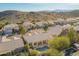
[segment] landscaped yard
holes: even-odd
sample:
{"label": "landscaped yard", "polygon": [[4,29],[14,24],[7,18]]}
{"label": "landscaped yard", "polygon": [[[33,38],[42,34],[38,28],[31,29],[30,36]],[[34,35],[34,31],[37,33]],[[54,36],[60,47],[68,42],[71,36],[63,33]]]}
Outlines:
{"label": "landscaped yard", "polygon": [[73,56],[79,56],[79,51],[78,51],[74,53],[73,52]]}

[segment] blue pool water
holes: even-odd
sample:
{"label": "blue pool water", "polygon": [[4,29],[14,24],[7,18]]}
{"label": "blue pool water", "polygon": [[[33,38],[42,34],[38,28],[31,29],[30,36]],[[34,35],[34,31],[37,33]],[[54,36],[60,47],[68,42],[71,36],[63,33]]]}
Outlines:
{"label": "blue pool water", "polygon": [[36,50],[40,51],[44,51],[48,49],[48,47],[44,46],[46,47],[37,48]]}

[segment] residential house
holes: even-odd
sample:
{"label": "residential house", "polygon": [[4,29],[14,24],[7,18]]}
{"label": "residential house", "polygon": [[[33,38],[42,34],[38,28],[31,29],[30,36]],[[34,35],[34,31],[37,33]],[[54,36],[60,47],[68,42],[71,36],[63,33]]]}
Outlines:
{"label": "residential house", "polygon": [[27,33],[23,36],[25,41],[31,46],[34,48],[38,48],[46,46],[48,46],[48,40],[52,39],[53,37],[53,35],[59,35],[62,31],[62,26],[58,25],[57,26],[51,27],[49,28],[47,32],[43,32],[36,34],[31,33],[33,32],[29,33],[29,36],[28,34],[27,36],[28,33]]}
{"label": "residential house", "polygon": [[8,38],[4,36],[3,37],[0,43],[0,55],[5,55],[3,56],[7,55],[11,56],[9,55],[16,55],[16,54],[24,51],[24,47],[23,49],[24,45],[23,41],[19,36],[15,36]]}
{"label": "residential house", "polygon": [[62,25],[66,24],[66,21],[63,19],[59,18],[55,21],[53,22],[57,25]]}
{"label": "residential house", "polygon": [[73,27],[74,26],[69,25],[71,24],[67,24],[62,26],[62,31],[60,35],[58,36],[65,36],[68,32],[69,29]]}
{"label": "residential house", "polygon": [[70,24],[67,24],[62,26],[63,30],[64,30],[68,29],[72,27]]}
{"label": "residential house", "polygon": [[76,23],[78,20],[75,18],[68,18],[67,17],[66,22],[71,24],[72,23]]}
{"label": "residential house", "polygon": [[14,33],[18,33],[19,31],[19,26],[16,24],[7,24],[9,25],[5,25],[2,30],[3,30],[4,35],[12,35]]}
{"label": "residential house", "polygon": [[3,31],[4,30],[0,29],[0,35],[3,35]]}
{"label": "residential house", "polygon": [[49,20],[48,23],[48,24],[52,26],[53,24],[54,26],[54,21],[53,20]]}
{"label": "residential house", "polygon": [[34,24],[33,24],[30,22],[24,22],[23,25],[26,29],[30,29]]}
{"label": "residential house", "polygon": [[79,25],[79,22],[75,22],[77,23],[74,23],[74,27],[75,26]]}
{"label": "residential house", "polygon": [[79,25],[75,26],[74,25],[74,29],[78,34],[79,32]]}
{"label": "residential house", "polygon": [[40,28],[43,27],[44,23],[43,25],[43,22],[37,22],[34,24]]}

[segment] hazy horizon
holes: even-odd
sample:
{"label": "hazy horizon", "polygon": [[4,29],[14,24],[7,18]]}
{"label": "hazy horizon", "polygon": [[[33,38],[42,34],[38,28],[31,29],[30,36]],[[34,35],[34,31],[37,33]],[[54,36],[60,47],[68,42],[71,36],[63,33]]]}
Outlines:
{"label": "hazy horizon", "polygon": [[27,12],[32,11],[47,11],[60,10],[79,10],[79,4],[75,3],[0,3],[0,11],[11,10],[25,11],[29,11]]}

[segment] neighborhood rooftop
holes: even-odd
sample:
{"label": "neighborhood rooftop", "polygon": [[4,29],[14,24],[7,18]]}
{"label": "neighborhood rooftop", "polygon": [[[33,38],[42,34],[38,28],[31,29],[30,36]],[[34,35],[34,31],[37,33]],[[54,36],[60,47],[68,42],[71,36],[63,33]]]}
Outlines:
{"label": "neighborhood rooftop", "polygon": [[2,54],[6,54],[7,53],[15,50],[24,46],[23,42],[21,38],[18,38],[20,39],[8,41],[4,42],[0,42],[0,56]]}
{"label": "neighborhood rooftop", "polygon": [[49,28],[49,29],[45,34],[44,32],[37,35],[38,34],[35,35],[27,36],[27,33],[23,36],[26,41],[30,43],[33,42],[38,42],[43,40],[47,40],[51,38],[51,35],[59,35],[61,33],[62,29],[63,28],[59,25],[57,25],[57,26]]}

